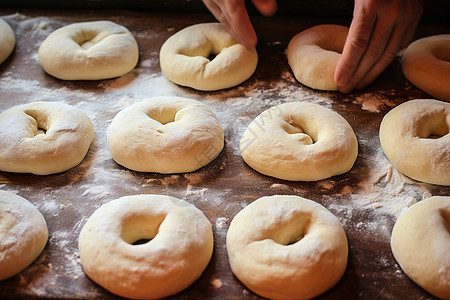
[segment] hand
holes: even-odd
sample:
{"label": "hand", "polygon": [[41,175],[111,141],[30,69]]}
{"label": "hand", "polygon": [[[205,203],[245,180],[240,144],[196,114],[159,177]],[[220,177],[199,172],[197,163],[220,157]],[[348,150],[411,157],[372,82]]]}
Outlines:
{"label": "hand", "polygon": [[[256,46],[257,42],[257,37],[248,15],[245,5],[244,0],[202,0],[206,6],[216,18],[233,36],[238,42],[249,48]],[[260,13],[266,16],[274,15],[278,7],[275,0],[251,0]]]}
{"label": "hand", "polygon": [[355,0],[354,14],[342,55],[336,69],[334,78],[341,92],[346,93],[350,92],[355,88],[359,89],[371,83],[393,60],[396,56],[399,50],[406,47],[411,41],[423,11],[423,5],[421,0]]}

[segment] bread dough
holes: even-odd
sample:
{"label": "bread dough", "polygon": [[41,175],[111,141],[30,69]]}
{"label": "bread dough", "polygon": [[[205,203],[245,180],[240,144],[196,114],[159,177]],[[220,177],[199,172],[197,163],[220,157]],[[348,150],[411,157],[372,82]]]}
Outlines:
{"label": "bread dough", "polygon": [[0,191],[0,280],[4,280],[17,274],[29,266],[40,254],[46,245],[48,238],[48,231],[46,221],[40,212],[27,200],[15,194],[5,191]]}
{"label": "bread dough", "polygon": [[15,46],[15,37],[14,33],[12,29],[7,22],[5,22],[1,17],[0,19],[0,64],[4,62],[9,56],[12,52]]}
{"label": "bread dough", "polygon": [[301,83],[311,88],[320,90],[337,91],[338,87],[334,79],[335,70],[345,44],[348,32],[348,27],[337,25],[324,24],[309,28],[299,33],[292,38],[287,49],[287,56],[289,65],[296,79]]}
{"label": "bread dough", "polygon": [[[83,269],[90,278],[109,291],[120,296],[135,299],[153,299],[165,297],[180,292],[194,282],[202,273],[208,264],[213,253],[213,234],[211,224],[202,212],[187,202],[176,198],[162,195],[135,195],[123,197],[105,204],[95,211],[84,226],[80,234],[79,243],[79,251]],[[143,239],[151,241],[141,244],[135,244],[135,242]]]}
{"label": "bread dough", "polygon": [[403,73],[410,82],[432,96],[440,99],[450,101],[450,34],[441,34],[427,37],[417,40],[410,44],[405,51],[402,57],[401,65]]}
{"label": "bread dough", "polygon": [[70,105],[58,102],[45,102],[33,102],[13,107],[0,114],[0,160],[0,170],[9,172],[24,173],[31,173],[39,175],[45,175],[62,172],[76,166],[82,161],[94,139],[94,131],[92,122],[84,112]]}
{"label": "bread dough", "polygon": [[[258,56],[255,48],[247,49],[242,45],[237,43],[233,37],[226,31],[220,23],[204,23],[190,26],[181,30],[167,39],[160,49],[160,61],[161,69],[167,79],[177,84],[204,91],[211,91],[229,88],[238,85],[248,79],[254,72],[256,68],[258,60]],[[211,56],[216,56],[212,59],[211,60]]]}
{"label": "bread dough", "polygon": [[358,144],[357,139],[351,127],[345,119],[335,112],[319,105],[303,102],[293,102],[275,106],[265,111],[255,118],[245,131],[240,142],[241,155],[247,164],[260,173],[280,179],[298,181],[316,181],[347,172],[351,169],[358,155]]}
{"label": "bread dough", "polygon": [[95,21],[89,22],[76,23],[65,26],[56,30],[47,37],[41,45],[38,52],[41,65],[48,74],[63,80],[96,80],[112,78],[121,76],[133,70],[138,61],[139,55],[138,45],[132,34],[125,27],[109,21]]}
{"label": "bread dough", "polygon": [[401,104],[393,109],[385,115],[381,123],[379,134],[382,148],[384,152],[395,168],[404,174],[416,180],[433,184],[450,186],[450,135],[449,131],[450,125],[450,103],[440,101],[432,99],[416,99]]}
{"label": "bread dough", "polygon": [[348,248],[346,235],[338,219],[324,207],[310,200],[295,196],[283,196],[277,195],[258,199],[246,207],[233,218],[226,236],[226,243],[229,260],[232,271],[241,282],[257,294],[263,297],[273,299],[310,299],[319,295],[332,287],[340,280],[346,269],[348,254]]}
{"label": "bread dough", "polygon": [[210,108],[196,100],[178,97],[155,97],[131,105],[117,114],[108,128],[107,134],[108,146],[113,158],[118,164],[135,171],[165,173],[165,174],[191,172],[203,167],[217,157],[224,145],[224,134],[223,129],[217,118]]}
{"label": "bread dough", "polygon": [[450,223],[450,197],[442,197],[436,196],[421,201],[413,205],[403,214],[399,217],[394,226],[391,238],[391,246],[394,257],[408,277],[423,288],[435,296],[442,299],[450,299],[450,237],[449,233]]}

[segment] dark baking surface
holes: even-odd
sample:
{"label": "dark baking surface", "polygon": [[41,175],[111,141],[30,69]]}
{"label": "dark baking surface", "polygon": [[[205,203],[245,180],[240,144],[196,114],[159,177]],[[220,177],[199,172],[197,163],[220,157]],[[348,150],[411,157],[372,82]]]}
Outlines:
{"label": "dark baking surface", "polygon": [[[254,16],[254,23],[259,36],[258,52],[260,60],[255,74],[242,85],[223,91],[206,93],[165,83],[157,62],[160,45],[173,33],[191,24],[214,21],[209,14],[189,14],[94,10],[48,10],[0,9],[0,13],[15,30],[17,42],[15,51],[0,67],[0,111],[18,104],[39,100],[62,101],[89,110],[96,132],[96,140],[82,164],[64,173],[46,176],[0,172],[1,189],[15,192],[29,200],[42,212],[48,223],[50,238],[45,250],[32,265],[18,275],[0,282],[0,299],[39,298],[57,299],[117,298],[85,276],[81,269],[77,248],[79,232],[89,216],[100,205],[121,196],[142,193],[165,194],[185,199],[200,208],[212,223],[215,236],[215,247],[212,259],[202,276],[187,289],[171,298],[176,299],[259,299],[234,277],[229,267],[225,244],[226,231],[233,216],[247,204],[262,196],[277,194],[294,194],[317,201],[332,211],[342,222],[348,238],[350,251],[347,269],[341,281],[318,299],[432,299],[433,297],[415,284],[404,275],[391,254],[388,235],[396,219],[396,214],[387,212],[376,205],[356,205],[352,195],[371,198],[382,203],[393,195],[399,199],[410,197],[414,201],[419,201],[426,195],[450,195],[450,188],[420,183],[403,178],[398,192],[391,192],[390,180],[372,180],[374,172],[387,161],[379,153],[378,130],[382,117],[394,106],[411,99],[430,97],[407,82],[402,75],[398,59],[369,87],[348,95],[332,92],[313,91],[293,80],[284,52],[290,39],[299,31],[321,23],[349,24],[349,20],[284,17],[265,18]],[[191,97],[209,104],[224,125],[226,138],[225,148],[219,156],[207,166],[191,174],[165,175],[129,171],[116,164],[108,155],[106,143],[106,127],[120,109],[117,103],[138,101],[144,94],[130,87],[141,82],[142,78],[166,84],[169,88],[147,87],[149,97],[168,91],[173,95]],[[359,140],[359,156],[352,170],[348,173],[318,182],[288,182],[261,175],[247,166],[235,151],[239,135],[252,119],[265,109],[279,103],[302,100],[321,103],[337,111],[352,125]],[[91,82],[83,81],[73,82],[61,81],[45,74],[39,64],[36,54],[39,46],[46,34],[63,25],[75,22],[108,19],[126,26],[137,38],[140,48],[140,62],[133,72],[121,78]],[[449,23],[422,23],[417,32],[416,37],[449,32]],[[362,193],[368,187],[376,189]]]}

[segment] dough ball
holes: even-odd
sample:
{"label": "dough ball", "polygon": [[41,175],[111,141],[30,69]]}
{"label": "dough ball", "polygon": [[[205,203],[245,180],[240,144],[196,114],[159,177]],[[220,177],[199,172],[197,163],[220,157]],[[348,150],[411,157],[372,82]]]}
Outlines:
{"label": "dough ball", "polygon": [[109,21],[94,21],[90,22],[75,23],[65,26],[56,30],[47,37],[41,45],[38,52],[41,65],[47,73],[57,78],[65,80],[96,80],[112,78],[121,76],[133,70],[138,61],[139,55],[138,45],[132,34],[125,27]]}
{"label": "dough ball", "polygon": [[4,62],[9,56],[12,52],[15,46],[15,36],[13,31],[11,27],[1,18],[0,19],[0,64]]}
{"label": "dough ball", "polygon": [[346,269],[348,254],[348,247],[346,235],[338,219],[324,207],[317,203],[297,196],[281,196],[277,195],[258,199],[246,207],[233,218],[226,236],[226,243],[230,265],[233,272],[242,283],[257,294],[263,297],[273,299],[310,299],[323,293],[332,287],[340,280]]}
{"label": "dough ball", "polygon": [[384,152],[395,168],[404,174],[416,180],[428,183],[447,186],[450,186],[450,136],[449,132],[450,124],[450,103],[440,101],[432,99],[416,99],[401,104],[393,109],[385,115],[380,126],[380,130],[379,134],[382,148]]}
{"label": "dough ball", "polygon": [[29,266],[40,254],[46,245],[48,238],[48,231],[46,221],[40,212],[27,200],[13,193],[4,191],[0,191],[0,280],[4,280],[17,274]]}
{"label": "dough ball", "polygon": [[94,130],[92,122],[84,112],[70,105],[58,102],[46,102],[40,101],[16,106],[9,109],[0,114],[0,160],[0,170],[8,172],[25,173],[31,173],[39,175],[45,175],[62,172],[78,165],[84,158],[94,138]]}
{"label": "dough ball", "polygon": [[131,105],[117,114],[110,125],[107,132],[108,146],[113,159],[119,164],[134,171],[163,173],[165,174],[191,172],[203,167],[218,156],[224,146],[224,134],[223,129],[217,118],[210,108],[195,100],[178,97],[155,97]]}
{"label": "dough ball", "polygon": [[391,246],[394,257],[408,277],[423,288],[435,296],[442,299],[450,299],[450,197],[442,197],[436,196],[420,201],[413,205],[403,214],[399,217],[394,226],[391,238]]}
{"label": "dough ball", "polygon": [[332,25],[326,24],[312,27],[299,33],[292,38],[287,49],[287,56],[289,65],[296,79],[301,83],[311,88],[320,90],[337,91],[338,87],[334,79],[335,70],[345,44],[348,32],[348,28],[340,25]]}
{"label": "dough ball", "polygon": [[[120,198],[103,205],[93,213],[81,231],[79,241],[79,251],[83,269],[90,278],[109,291],[120,296],[135,299],[153,299],[165,297],[179,292],[186,288],[199,278],[211,259],[213,248],[213,234],[211,224],[201,211],[187,202],[173,197],[161,195],[134,195]],[[151,240],[144,243],[135,243],[143,240]]]}
{"label": "dough ball", "polygon": [[243,159],[250,167],[263,174],[285,180],[300,181],[316,181],[347,172],[351,169],[358,155],[358,144],[357,139],[351,127],[345,119],[335,112],[319,105],[303,102],[293,102],[275,106],[265,111],[253,120],[244,133],[240,142],[240,149]]}
{"label": "dough ball", "polygon": [[256,68],[258,60],[258,56],[255,49],[247,49],[236,41],[223,27],[220,23],[204,23],[190,26],[176,33],[167,39],[160,49],[160,61],[161,69],[167,79],[179,85],[190,87],[202,91],[211,91],[229,88],[238,85],[248,79],[254,72]]}
{"label": "dough ball", "polygon": [[450,34],[442,34],[427,37],[417,40],[410,44],[405,51],[402,57],[401,65],[403,73],[408,80],[417,87],[434,97],[444,100],[450,101]]}

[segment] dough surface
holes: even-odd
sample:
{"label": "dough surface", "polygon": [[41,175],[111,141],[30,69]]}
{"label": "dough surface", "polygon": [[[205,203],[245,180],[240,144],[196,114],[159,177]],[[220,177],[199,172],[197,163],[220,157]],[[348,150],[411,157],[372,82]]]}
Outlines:
{"label": "dough surface", "polygon": [[[152,299],[166,297],[181,291],[194,282],[202,273],[208,264],[213,253],[213,234],[211,224],[201,211],[187,202],[176,198],[162,195],[134,195],[120,198],[103,205],[93,213],[81,231],[79,241],[79,249],[81,261],[84,270],[90,278],[109,291],[120,296],[135,299]],[[137,240],[151,240],[142,244],[134,244]]]}
{"label": "dough surface", "polygon": [[15,35],[12,29],[7,22],[0,18],[0,64],[4,62],[9,56],[12,52],[15,46]]}
{"label": "dough surface", "polygon": [[167,39],[160,49],[160,61],[161,69],[167,79],[179,85],[185,86],[204,91],[211,91],[229,88],[238,85],[248,79],[254,72],[256,68],[258,60],[257,51],[253,48],[249,50],[242,45],[236,42],[234,38],[226,31],[220,23],[203,23],[187,27],[176,33]]}
{"label": "dough surface", "polygon": [[402,57],[401,65],[403,73],[408,80],[414,85],[432,96],[442,100],[450,101],[450,34],[442,34],[427,37],[417,40],[410,44],[405,51]]}
{"label": "dough surface", "polygon": [[404,174],[416,180],[428,183],[447,186],[450,186],[450,135],[449,131],[450,125],[450,103],[440,101],[432,99],[417,99],[405,102],[396,107],[386,114],[381,122],[379,135],[382,148],[384,152],[395,168]]}
{"label": "dough surface", "polygon": [[338,87],[334,79],[335,70],[345,44],[349,28],[339,25],[324,24],[309,28],[299,33],[292,38],[287,49],[287,56],[289,65],[296,79],[301,83],[311,88],[320,90],[337,91]]}
{"label": "dough surface", "polygon": [[176,173],[192,172],[206,165],[219,155],[224,146],[224,134],[223,129],[216,116],[210,108],[196,100],[178,97],[155,97],[131,105],[117,114],[108,128],[107,134],[108,146],[113,159],[121,165],[134,171],[163,173],[167,174]]}
{"label": "dough surface", "polygon": [[399,217],[394,226],[391,238],[391,246],[394,257],[408,277],[423,288],[435,296],[444,299],[450,299],[450,196],[442,197],[436,196],[420,201],[413,205],[403,214]]}
{"label": "dough surface", "polygon": [[45,175],[62,172],[78,165],[84,158],[94,138],[94,130],[92,122],[84,112],[72,106],[59,102],[50,102],[38,101],[13,107],[0,114],[0,159],[0,170],[8,172],[25,173],[31,173],[39,175]]}
{"label": "dough surface", "polygon": [[240,149],[243,159],[250,167],[263,174],[285,180],[300,181],[316,181],[347,172],[351,169],[358,155],[358,142],[353,130],[346,120],[337,113],[319,105],[303,102],[293,102],[275,106],[265,111],[255,118],[244,132],[240,142]]}
{"label": "dough surface", "polygon": [[107,79],[121,76],[133,70],[138,61],[139,55],[138,45],[132,34],[125,27],[109,21],[95,21],[91,22],[84,22],[71,24],[60,28],[51,33],[44,41],[39,48],[39,58],[42,68],[49,74],[57,78],[65,80],[94,80]]}
{"label": "dough surface", "polygon": [[40,212],[27,200],[13,193],[4,191],[0,191],[0,280],[4,280],[17,274],[29,266],[40,254],[46,245],[48,238],[48,231],[46,221]]}
{"label": "dough surface", "polygon": [[338,219],[324,207],[317,203],[297,196],[281,196],[277,195],[258,199],[246,207],[234,217],[227,232],[226,243],[230,265],[233,272],[242,283],[257,294],[266,298],[275,299],[308,299],[318,296],[335,285],[345,272],[348,256],[348,247],[346,235]]}

